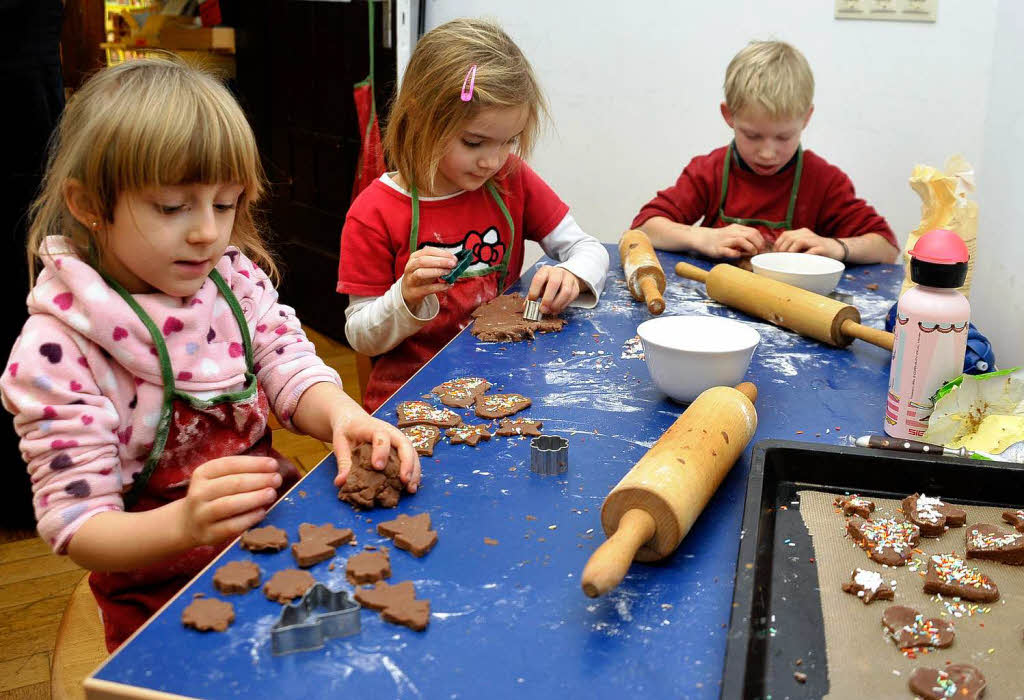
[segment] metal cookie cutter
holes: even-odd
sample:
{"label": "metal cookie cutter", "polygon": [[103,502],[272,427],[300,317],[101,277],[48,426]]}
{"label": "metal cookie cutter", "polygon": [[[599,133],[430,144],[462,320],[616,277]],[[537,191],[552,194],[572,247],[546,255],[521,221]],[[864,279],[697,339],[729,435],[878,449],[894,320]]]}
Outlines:
{"label": "metal cookie cutter", "polygon": [[542,320],[540,301],[526,299],[522,317],[527,320],[536,322]]}
{"label": "metal cookie cutter", "polygon": [[284,607],[278,620],[271,629],[272,654],[281,655],[322,648],[326,639],[348,636],[357,633],[361,630],[360,604],[350,598],[346,590],[332,591],[320,583],[315,583],[303,596],[298,604],[290,604]]}
{"label": "metal cookie cutter", "polygon": [[456,253],[457,262],[454,268],[448,274],[441,276],[441,279],[452,285],[465,271],[473,262],[473,251],[470,249],[463,249]]}
{"label": "metal cookie cutter", "polygon": [[550,436],[542,435],[531,440],[531,470],[535,473],[542,475],[556,475],[566,472],[568,468],[568,450],[569,444],[567,439],[557,436]]}

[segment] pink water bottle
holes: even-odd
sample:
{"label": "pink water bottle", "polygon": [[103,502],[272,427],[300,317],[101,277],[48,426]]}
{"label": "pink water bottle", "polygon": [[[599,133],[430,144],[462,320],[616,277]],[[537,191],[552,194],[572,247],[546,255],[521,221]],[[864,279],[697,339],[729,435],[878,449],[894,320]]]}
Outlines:
{"label": "pink water bottle", "polygon": [[963,285],[967,274],[969,253],[964,241],[954,232],[942,229],[925,232],[910,252],[911,280],[917,285],[910,288],[900,297],[897,307],[894,343],[885,415],[885,433],[896,438],[921,438],[926,430],[933,406],[932,398],[941,385],[962,374],[967,342],[970,311],[969,301],[956,289]]}

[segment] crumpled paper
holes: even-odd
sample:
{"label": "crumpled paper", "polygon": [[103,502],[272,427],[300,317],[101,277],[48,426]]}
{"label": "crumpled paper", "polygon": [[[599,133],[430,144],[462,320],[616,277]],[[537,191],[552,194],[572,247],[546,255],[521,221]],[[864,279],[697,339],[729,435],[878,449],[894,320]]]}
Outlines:
{"label": "crumpled paper", "polygon": [[1024,439],[1024,368],[1015,368],[986,374],[964,375],[940,388],[923,440],[927,442],[953,447],[965,446],[969,449],[997,455],[1013,443]]}
{"label": "crumpled paper", "polygon": [[909,234],[904,253],[906,274],[900,295],[914,284],[910,279],[909,252],[922,234],[935,229],[945,229],[954,231],[964,240],[969,252],[968,272],[964,285],[958,290],[969,298],[977,247],[978,202],[967,198],[975,189],[974,169],[961,155],[953,155],[946,162],[942,171],[928,165],[915,165],[908,184],[922,199],[921,220],[917,228]]}

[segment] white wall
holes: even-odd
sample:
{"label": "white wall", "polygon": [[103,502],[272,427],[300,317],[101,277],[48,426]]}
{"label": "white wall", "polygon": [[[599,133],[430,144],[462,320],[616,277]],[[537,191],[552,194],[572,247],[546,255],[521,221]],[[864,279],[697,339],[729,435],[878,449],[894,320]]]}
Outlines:
{"label": "white wall", "polygon": [[985,167],[979,174],[979,248],[971,299],[973,321],[992,340],[1000,367],[1024,365],[1024,216],[1024,172],[1024,92],[1021,88],[1024,75],[1024,56],[1019,39],[1024,28],[1024,4],[1016,0],[1000,0],[993,49],[992,80],[987,102],[983,156]]}
{"label": "white wall", "polygon": [[[1019,314],[1009,318],[1006,291],[1013,291],[1012,306],[1024,308],[1021,275],[1004,252],[1014,250],[1020,263],[1024,235],[1013,228],[1024,216],[1013,195],[1024,179],[1010,170],[1024,165],[1024,128],[1019,121],[1024,103],[1021,51],[1015,43],[1024,23],[1024,6],[1017,0],[940,0],[936,24],[834,20],[831,0],[720,0],[712,4],[683,0],[637,0],[631,3],[589,0],[430,0],[427,6],[427,29],[459,16],[485,16],[499,20],[531,60],[549,99],[554,123],[532,158],[532,164],[569,204],[585,231],[614,242],[642,204],[675,179],[689,158],[725,144],[732,137],[718,112],[725,68],[732,56],[751,39],[775,38],[791,42],[806,54],[816,77],[815,112],[802,142],[848,173],[861,194],[887,217],[901,244],[920,219],[920,201],[906,183],[914,164],[941,166],[949,155],[961,152],[979,172],[979,257],[972,295],[979,327],[996,341],[1001,365],[1024,362]],[[1013,324],[1016,336],[1002,328]]]}

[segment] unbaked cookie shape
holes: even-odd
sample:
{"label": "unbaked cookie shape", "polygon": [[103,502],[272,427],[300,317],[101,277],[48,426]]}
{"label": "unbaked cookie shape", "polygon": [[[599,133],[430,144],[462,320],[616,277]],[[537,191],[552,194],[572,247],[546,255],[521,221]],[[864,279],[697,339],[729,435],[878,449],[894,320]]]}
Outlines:
{"label": "unbaked cookie shape", "polygon": [[492,438],[489,430],[489,426],[485,424],[479,425],[463,425],[446,430],[445,434],[453,445],[463,443],[472,446],[476,446],[481,440],[488,441]]}
{"label": "unbaked cookie shape", "polygon": [[869,558],[881,564],[892,566],[904,566],[912,557],[914,548],[919,541],[920,529],[912,523],[888,518],[868,521],[854,515],[847,523],[848,534],[859,546],[867,552]]}
{"label": "unbaked cookie shape", "polygon": [[940,537],[951,527],[962,527],[966,522],[967,515],[965,510],[946,503],[939,498],[916,493],[902,500],[902,509],[908,520],[919,527],[922,536],[932,538]]}
{"label": "unbaked cookie shape", "polygon": [[440,441],[441,437],[441,433],[439,427],[432,425],[419,424],[400,428],[401,432],[406,435],[413,447],[420,456],[432,456],[436,443]]}
{"label": "unbaked cookie shape", "polygon": [[418,424],[434,425],[440,428],[454,427],[462,424],[462,418],[457,414],[445,408],[439,408],[423,401],[408,401],[400,403],[397,407],[398,427],[401,428]]}
{"label": "unbaked cookie shape", "polygon": [[441,402],[448,406],[463,408],[469,407],[476,401],[477,397],[487,391],[492,386],[486,379],[478,377],[465,377],[447,381],[433,388],[432,393],[438,396]]}
{"label": "unbaked cookie shape", "polygon": [[989,560],[1011,565],[1024,565],[1024,533],[1013,531],[1006,531],[991,524],[976,524],[968,528],[966,536],[966,557]]}
{"label": "unbaked cookie shape", "polygon": [[518,418],[512,419],[504,418],[499,421],[499,426],[495,434],[498,436],[531,436],[535,437],[540,436],[543,425],[542,421],[536,421],[525,418]]}
{"label": "unbaked cookie shape", "polygon": [[561,331],[567,321],[556,317],[543,318],[539,321],[529,321],[522,316],[525,305],[525,298],[517,293],[497,297],[483,304],[473,311],[471,315],[475,320],[470,332],[480,340],[486,342],[494,342],[517,341],[534,338],[536,333],[556,332]]}
{"label": "unbaked cookie shape", "polygon": [[478,417],[490,419],[495,419],[507,417],[526,409],[532,405],[531,399],[518,393],[509,393],[507,394],[491,394],[478,397],[475,406],[475,412]]}

